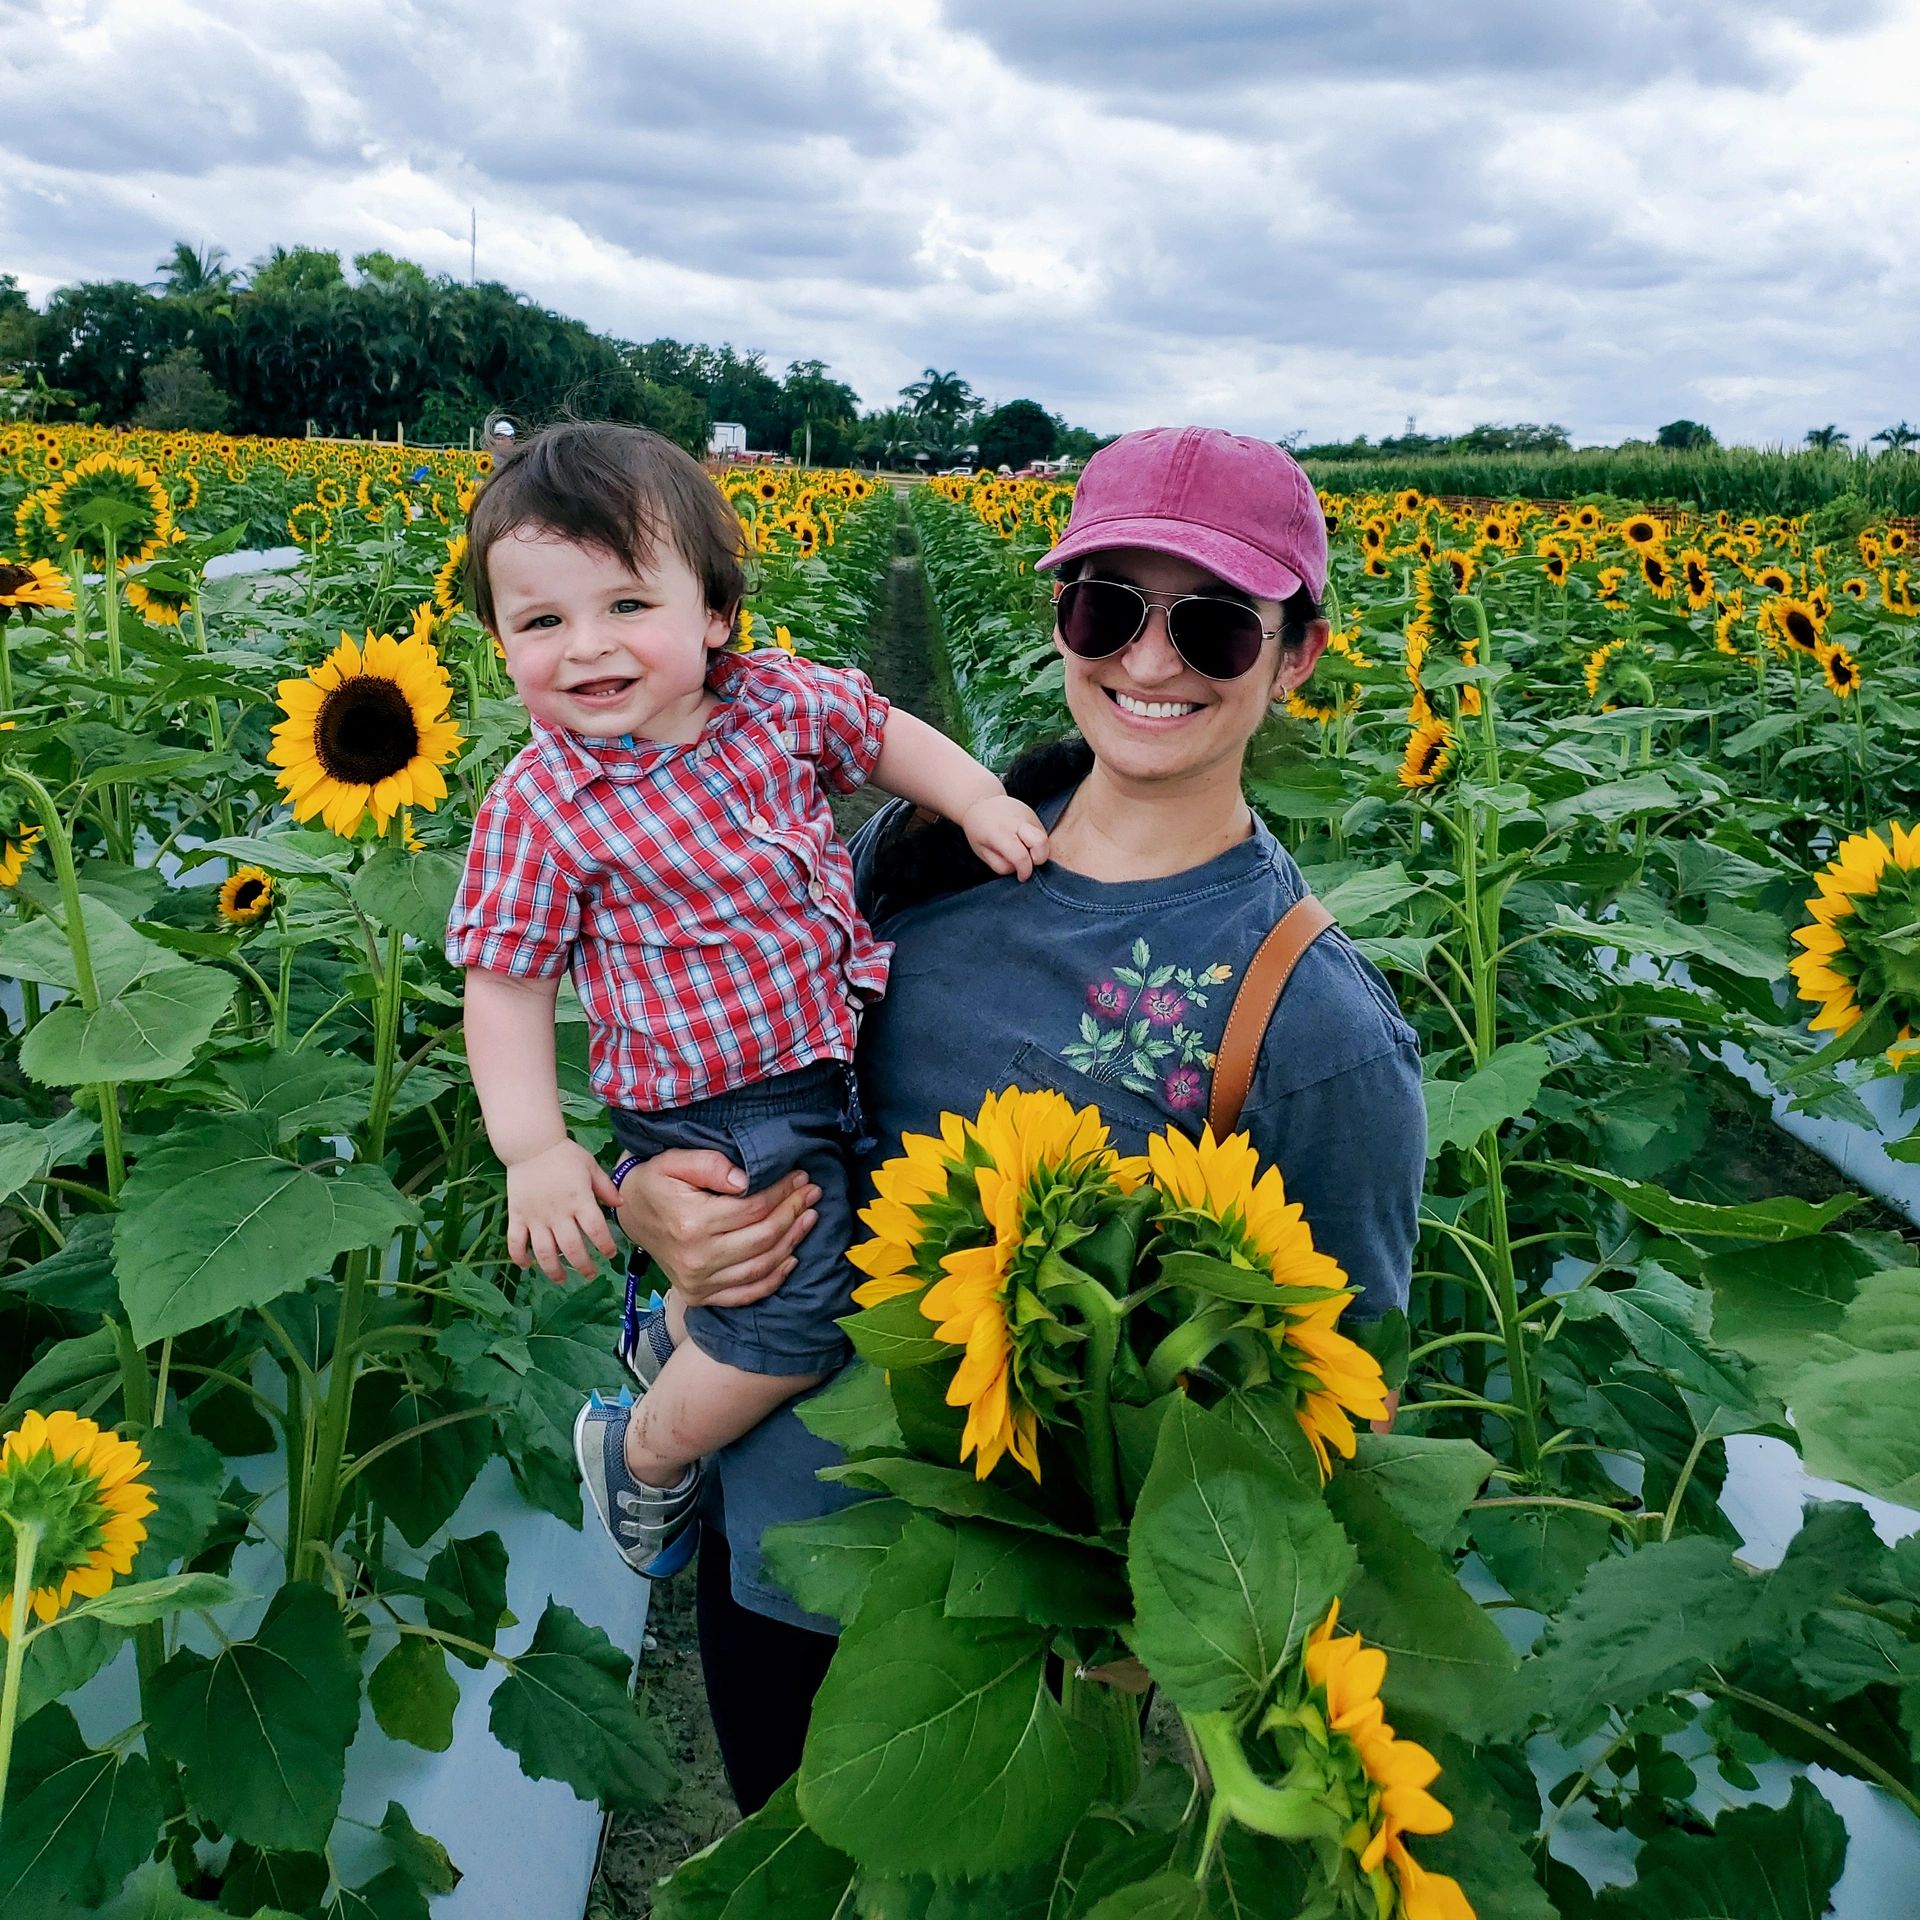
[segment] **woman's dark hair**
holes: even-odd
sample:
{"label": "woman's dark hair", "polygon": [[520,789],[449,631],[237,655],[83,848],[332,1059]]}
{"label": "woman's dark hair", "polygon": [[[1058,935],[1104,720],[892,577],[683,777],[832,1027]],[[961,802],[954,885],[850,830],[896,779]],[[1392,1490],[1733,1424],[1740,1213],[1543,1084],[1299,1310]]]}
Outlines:
{"label": "woman's dark hair", "polygon": [[[922,819],[911,805],[897,800],[873,821],[874,846],[870,858],[871,920],[925,900],[973,887],[995,877],[973,851],[959,825],[943,818]],[[1002,780],[1009,795],[1036,807],[1085,779],[1095,762],[1092,748],[1076,733],[1027,748],[1006,767]]]}
{"label": "woman's dark hair", "polygon": [[521,526],[536,526],[572,542],[614,554],[637,574],[651,566],[658,542],[665,538],[700,580],[708,609],[732,615],[745,591],[743,530],[737,514],[694,457],[651,429],[608,422],[561,421],[524,437],[501,459],[478,496],[469,520],[468,576],[474,608],[490,631],[497,625],[486,560],[493,545]]}

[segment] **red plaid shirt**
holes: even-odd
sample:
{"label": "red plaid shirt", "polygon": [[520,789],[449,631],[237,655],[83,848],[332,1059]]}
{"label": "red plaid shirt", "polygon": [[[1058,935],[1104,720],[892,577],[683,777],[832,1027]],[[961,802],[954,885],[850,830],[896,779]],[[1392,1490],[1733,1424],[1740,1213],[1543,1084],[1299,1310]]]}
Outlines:
{"label": "red plaid shirt", "polygon": [[569,969],[590,1023],[592,1085],[611,1104],[645,1112],[678,1106],[826,1058],[851,1060],[860,1005],[884,992],[891,944],[876,941],[854,902],[851,865],[834,832],[825,794],[851,792],[872,774],[890,706],[864,675],[773,652],[714,656],[708,683],[727,700],[693,745],[592,739],[535,722],[533,740],[495,780],[479,812],[445,947],[453,965],[544,978]]}

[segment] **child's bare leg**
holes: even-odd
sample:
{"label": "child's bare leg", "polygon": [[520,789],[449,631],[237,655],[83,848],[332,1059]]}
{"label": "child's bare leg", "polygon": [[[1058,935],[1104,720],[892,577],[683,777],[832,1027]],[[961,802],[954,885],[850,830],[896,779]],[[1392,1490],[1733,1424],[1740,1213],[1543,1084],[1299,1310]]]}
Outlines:
{"label": "child's bare leg", "polygon": [[673,1487],[693,1462],[750,1431],[780,1405],[823,1380],[825,1374],[759,1375],[716,1361],[691,1342],[680,1340],[655,1381],[636,1405],[626,1427],[624,1447],[627,1468],[635,1479],[653,1487]]}
{"label": "child's bare leg", "polygon": [[686,1306],[677,1289],[670,1288],[664,1297],[664,1307],[667,1329],[676,1350],[686,1344]]}

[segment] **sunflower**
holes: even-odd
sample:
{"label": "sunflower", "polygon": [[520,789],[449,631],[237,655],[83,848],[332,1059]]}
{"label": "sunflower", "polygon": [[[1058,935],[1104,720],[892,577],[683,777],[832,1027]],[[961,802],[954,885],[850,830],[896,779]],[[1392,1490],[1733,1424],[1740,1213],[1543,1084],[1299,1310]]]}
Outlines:
{"label": "sunflower", "polygon": [[44,829],[40,826],[21,823],[11,835],[0,833],[0,887],[9,888],[16,886],[39,840],[43,837]]}
{"label": "sunflower", "polygon": [[43,489],[24,496],[15,507],[13,515],[14,545],[23,559],[58,564],[63,556],[58,529],[49,517],[50,492]]}
{"label": "sunflower", "polygon": [[1589,699],[1597,698],[1608,661],[1626,645],[1626,641],[1622,638],[1606,642],[1592,651],[1585,662],[1584,673],[1586,691]]}
{"label": "sunflower", "polygon": [[1573,524],[1580,531],[1590,533],[1599,531],[1603,524],[1604,517],[1599,507],[1589,503],[1576,508],[1573,515]]}
{"label": "sunflower", "polygon": [[369,811],[383,832],[396,809],[409,804],[431,810],[448,791],[440,771],[462,744],[456,723],[447,715],[452,686],[435,650],[422,642],[369,633],[361,646],[345,635],[327,660],[304,677],[281,680],[276,691],[286,718],[274,728],[274,744],[268,755],[299,822],[319,814],[332,832],[350,836]]}
{"label": "sunflower", "polygon": [[1337,698],[1315,695],[1297,690],[1288,695],[1286,710],[1290,717],[1310,721],[1325,727],[1340,716],[1341,704]]}
{"label": "sunflower", "polygon": [[1398,773],[1400,785],[1409,789],[1428,787],[1437,783],[1446,771],[1451,759],[1454,737],[1450,724],[1442,719],[1428,718],[1413,724]]}
{"label": "sunflower", "polygon": [[[106,1592],[115,1576],[130,1573],[135,1552],[146,1536],[145,1519],[157,1505],[150,1488],[137,1477],[148,1466],[136,1445],[65,1409],[46,1416],[29,1410],[0,1447],[0,1511],[14,1524],[0,1525],[0,1593],[13,1590],[22,1527],[40,1530],[30,1576],[32,1609],[42,1622],[50,1621],[77,1595],[91,1599]],[[0,1607],[0,1632],[12,1637],[11,1607]]]}
{"label": "sunflower", "polygon": [[70,549],[80,554],[90,570],[104,570],[110,537],[118,565],[138,565],[152,558],[168,541],[172,532],[171,502],[157,475],[144,462],[102,452],[84,459],[48,493],[46,519]]}
{"label": "sunflower", "polygon": [[434,575],[433,602],[443,613],[451,614],[468,604],[466,574],[469,549],[468,535],[464,532],[446,542],[447,558]]}
{"label": "sunflower", "polygon": [[1812,606],[1806,601],[1788,597],[1777,597],[1766,604],[1761,613],[1761,620],[1785,646],[1811,656],[1816,654],[1823,635],[1823,624]]}
{"label": "sunflower", "polygon": [[346,505],[348,496],[343,482],[334,477],[323,477],[315,481],[313,492],[314,502],[329,512],[337,511]]}
{"label": "sunflower", "polygon": [[1913,545],[1913,538],[1905,527],[1897,525],[1889,525],[1884,536],[1884,545],[1887,555],[1899,555],[1911,552]]}
{"label": "sunflower", "polygon": [[1315,1247],[1301,1204],[1289,1201],[1279,1169],[1258,1170],[1258,1157],[1244,1132],[1216,1142],[1209,1125],[1197,1141],[1171,1128],[1148,1138],[1151,1181],[1165,1201],[1154,1245],[1159,1254],[1198,1252],[1269,1277],[1276,1288],[1272,1310],[1261,1309],[1273,1379],[1295,1395],[1294,1413],[1325,1475],[1331,1472],[1329,1448],[1350,1459],[1357,1444],[1350,1416],[1381,1419],[1388,1410],[1384,1380],[1377,1360],[1334,1327],[1352,1292],[1338,1263]]}
{"label": "sunflower", "polygon": [[1912,618],[1920,611],[1910,587],[1908,571],[1903,568],[1895,575],[1892,570],[1883,568],[1878,576],[1883,605],[1890,611]]}
{"label": "sunflower", "polygon": [[1878,570],[1883,556],[1881,543],[1877,537],[1867,532],[1863,532],[1857,536],[1857,545],[1862,563],[1869,571]]}
{"label": "sunflower", "polygon": [[1664,522],[1648,514],[1633,514],[1622,522],[1617,530],[1619,537],[1632,547],[1642,550],[1661,547],[1667,536],[1667,528]]}
{"label": "sunflower", "polygon": [[306,551],[314,551],[331,541],[333,529],[331,517],[324,508],[315,502],[304,502],[295,506],[289,515],[288,526],[289,534],[295,545]]}
{"label": "sunflower", "polygon": [[1789,963],[1799,998],[1820,1009],[1810,1023],[1812,1032],[1847,1033],[1870,1011],[1883,1009],[1891,1018],[1898,1037],[1887,1058],[1900,1065],[1914,1056],[1904,1048],[1920,1018],[1920,958],[1911,951],[1911,928],[1920,917],[1920,830],[1889,822],[1885,837],[1871,830],[1843,839],[1833,860],[1816,876],[1817,895],[1804,902],[1813,920],[1791,936],[1805,951]]}
{"label": "sunflower", "polygon": [[1446,564],[1451,574],[1453,586],[1456,592],[1465,592],[1471,584],[1475,571],[1475,563],[1470,555],[1460,549],[1444,549],[1437,555],[1438,559]]}
{"label": "sunflower", "polygon": [[1736,590],[1722,602],[1715,623],[1715,642],[1717,650],[1726,655],[1739,657],[1739,649],[1732,643],[1732,632],[1742,616],[1744,605],[1743,595]]}
{"label": "sunflower", "polygon": [[[1474,1911],[1456,1880],[1419,1867],[1403,1836],[1441,1834],[1453,1826],[1453,1814],[1427,1791],[1441,1773],[1439,1763],[1422,1745],[1397,1737],[1385,1718],[1380,1693],[1388,1667],[1387,1655],[1354,1633],[1338,1634],[1339,1603],[1336,1598],[1324,1620],[1307,1636],[1295,1698],[1276,1705],[1262,1722],[1288,1766],[1287,1783],[1316,1788],[1320,1797],[1344,1804],[1353,1817],[1344,1842],[1368,1885],[1367,1911],[1398,1914],[1400,1920],[1473,1920]],[[1385,1876],[1388,1868],[1399,1885],[1397,1902]]]}
{"label": "sunflower", "polygon": [[221,917],[230,924],[238,926],[253,926],[264,920],[275,904],[276,890],[272,876],[258,866],[239,867],[220,887],[217,904]]}
{"label": "sunflower", "polygon": [[1039,1480],[1038,1430],[1075,1385],[1071,1353],[1084,1342],[1058,1293],[1078,1276],[1059,1256],[1082,1235],[1098,1205],[1138,1182],[1112,1152],[1097,1110],[1074,1108],[1061,1094],[1010,1089],[987,1097],[973,1121],[943,1113],[940,1135],[904,1135],[901,1153],[875,1174],[875,1199],[859,1216],[874,1237],[851,1250],[849,1262],[869,1277],[852,1296],[864,1308],[917,1292],[920,1315],[934,1323],[934,1338],[965,1350],[946,1392],[947,1405],[968,1409],[959,1455],[984,1480],[1007,1455]]}
{"label": "sunflower", "polygon": [[1674,591],[1675,575],[1671,564],[1663,553],[1656,549],[1648,548],[1640,552],[1640,569],[1643,580],[1655,598],[1664,600],[1672,597]]}
{"label": "sunflower", "polygon": [[192,605],[192,594],[133,578],[125,582],[125,596],[129,606],[149,626],[158,628],[179,627],[183,615]]}
{"label": "sunflower", "polygon": [[1597,583],[1599,599],[1604,603],[1617,605],[1623,604],[1621,590],[1627,576],[1627,570],[1622,567],[1608,567],[1600,570]]}
{"label": "sunflower", "polygon": [[1871,590],[1869,582],[1862,576],[1850,576],[1842,581],[1841,591],[1849,597],[1857,601],[1863,601],[1867,599]]}
{"label": "sunflower", "polygon": [[1860,673],[1854,658],[1841,642],[1822,642],[1817,645],[1816,654],[1829,690],[1839,699],[1846,700],[1857,692],[1860,682]]}
{"label": "sunflower", "polygon": [[4,623],[10,611],[72,610],[74,604],[70,582],[62,572],[44,560],[11,561],[0,558],[0,623]]}
{"label": "sunflower", "polygon": [[1791,592],[1794,584],[1792,577],[1785,569],[1775,563],[1757,570],[1752,577],[1756,584],[1776,594],[1784,595]]}
{"label": "sunflower", "polygon": [[1564,586],[1569,576],[1570,564],[1566,552],[1549,539],[1538,542],[1537,550],[1541,557],[1542,569],[1549,581],[1557,586]]}
{"label": "sunflower", "polygon": [[1680,579],[1688,600],[1689,609],[1693,611],[1703,610],[1714,602],[1715,583],[1707,556],[1697,548],[1688,548],[1679,555]]}
{"label": "sunflower", "polygon": [[1423,497],[1419,490],[1414,488],[1406,488],[1395,496],[1395,504],[1399,512],[1404,515],[1411,515],[1419,509]]}

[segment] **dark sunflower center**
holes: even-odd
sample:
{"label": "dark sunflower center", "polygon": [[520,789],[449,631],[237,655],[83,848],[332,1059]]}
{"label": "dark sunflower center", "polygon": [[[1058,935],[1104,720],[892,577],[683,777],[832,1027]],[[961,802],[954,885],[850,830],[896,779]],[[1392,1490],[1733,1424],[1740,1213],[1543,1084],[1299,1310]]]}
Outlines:
{"label": "dark sunflower center", "polygon": [[268,884],[256,878],[248,878],[241,881],[234,891],[233,898],[234,910],[241,913],[250,913],[261,905]]}
{"label": "dark sunflower center", "polygon": [[373,676],[359,676],[346,680],[327,694],[313,728],[316,754],[328,776],[345,784],[373,785],[400,772],[413,759],[419,744],[418,725],[405,695],[392,680]]}
{"label": "dark sunflower center", "polygon": [[0,561],[0,595],[15,595],[31,583],[33,577],[30,568],[5,561]]}
{"label": "dark sunflower center", "polygon": [[1445,750],[1444,743],[1438,740],[1428,743],[1422,755],[1419,771],[1422,776],[1427,776],[1433,773]]}
{"label": "dark sunflower center", "polygon": [[1812,651],[1818,636],[1815,626],[1808,614],[1797,608],[1791,608],[1784,615],[1784,624],[1788,638],[1793,645],[1805,651]]}

